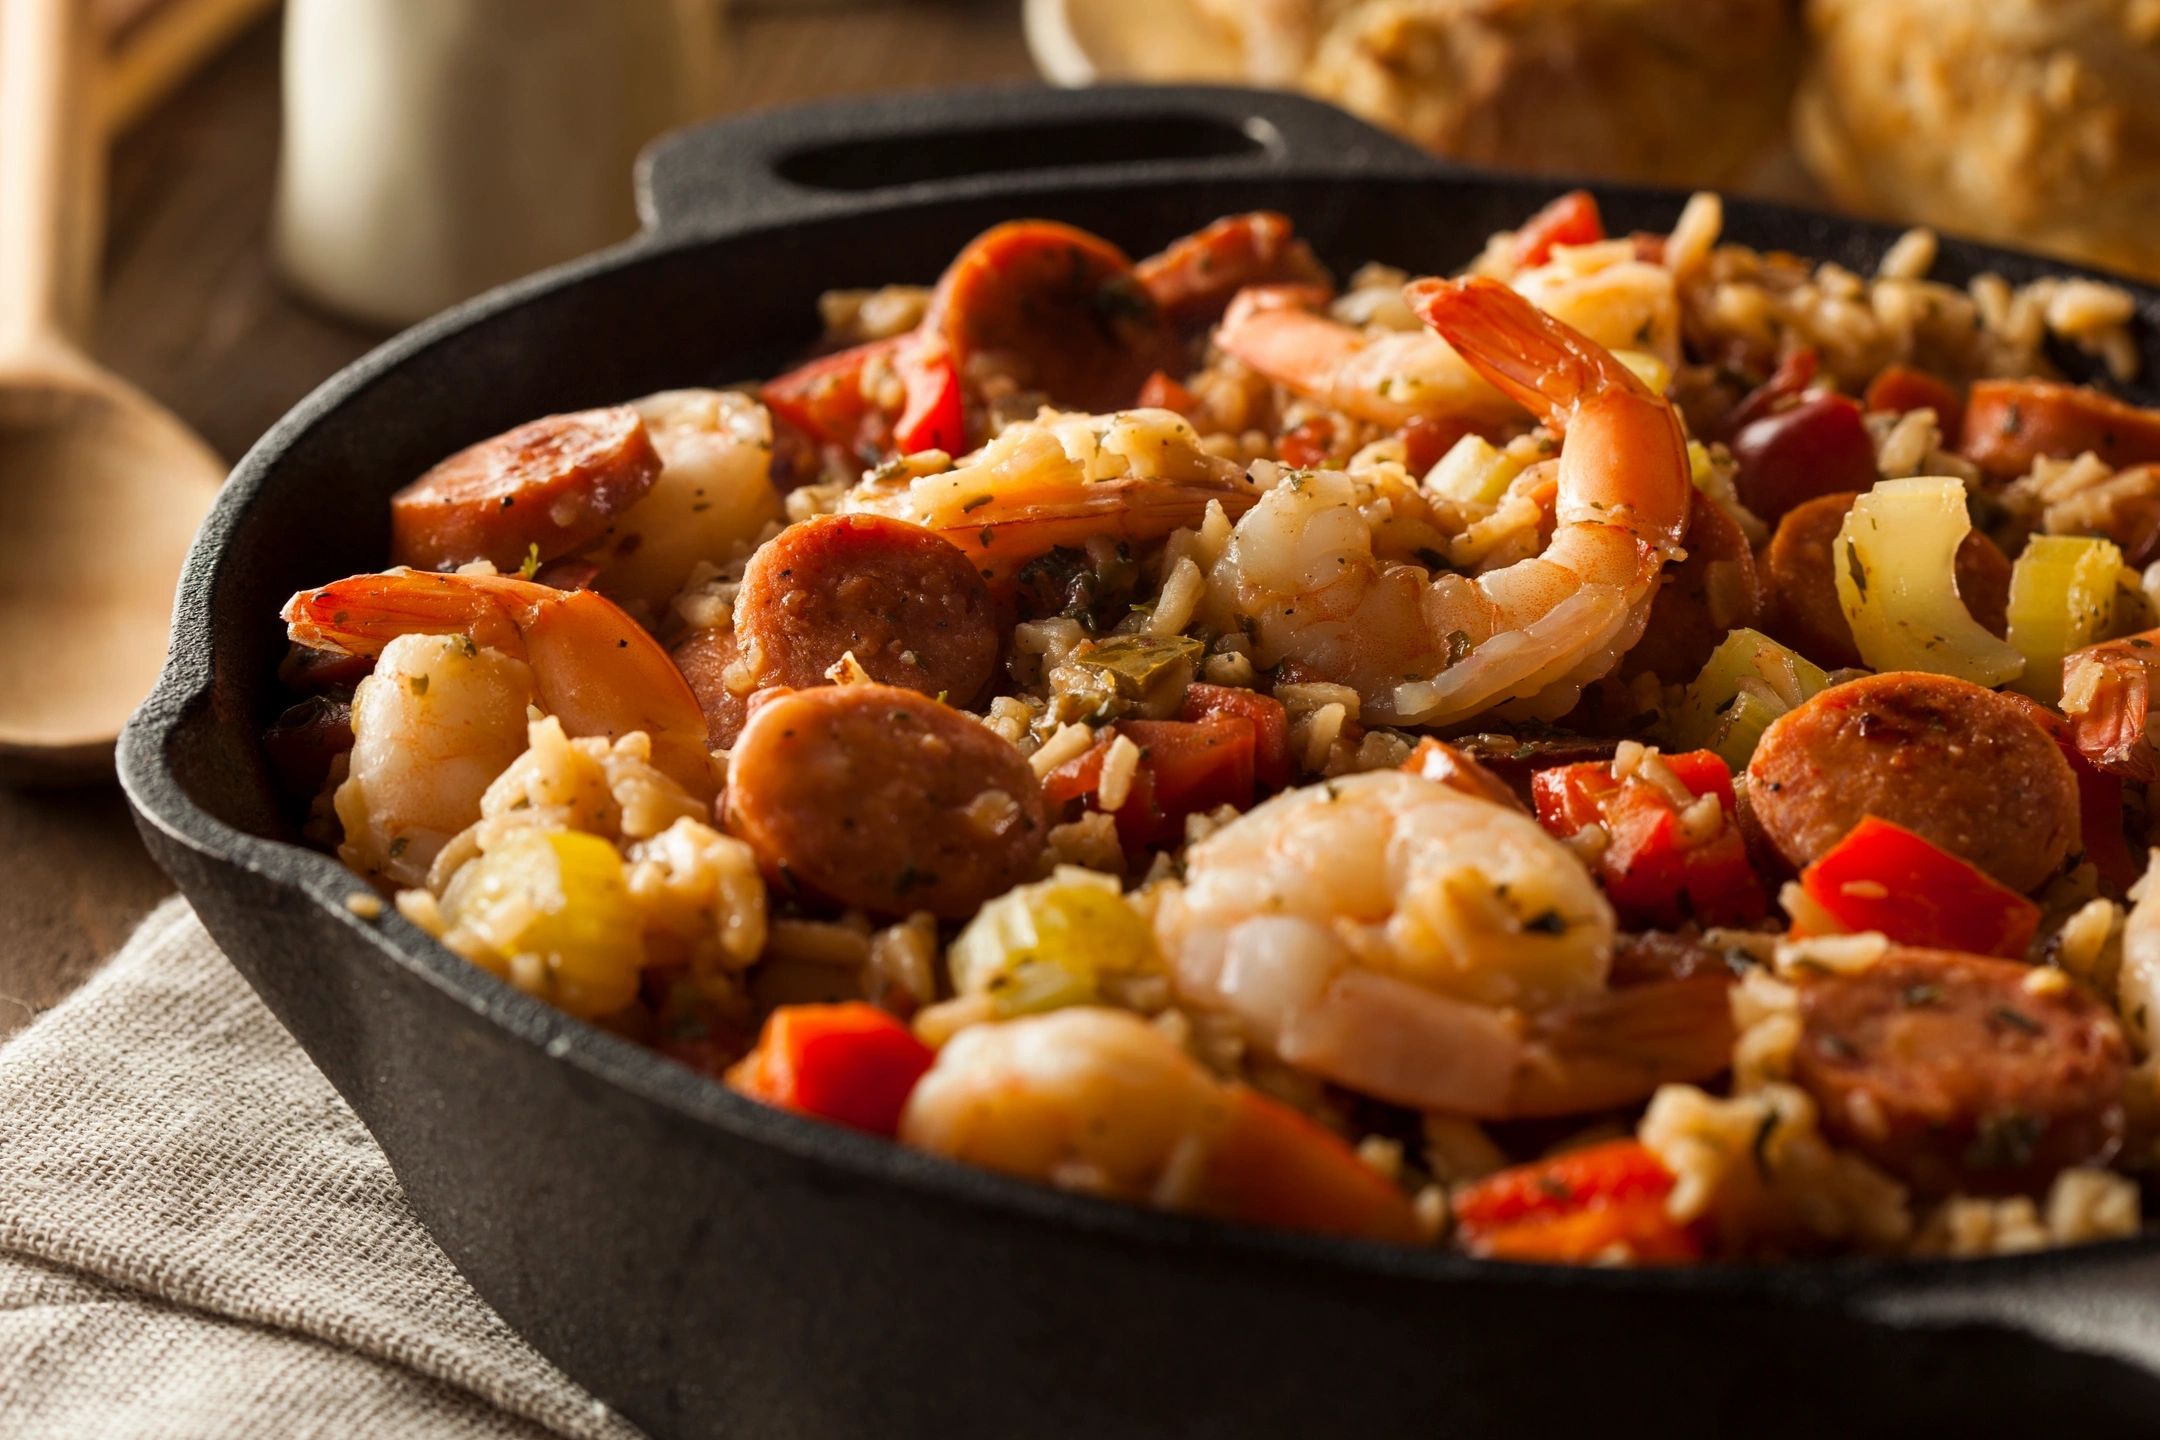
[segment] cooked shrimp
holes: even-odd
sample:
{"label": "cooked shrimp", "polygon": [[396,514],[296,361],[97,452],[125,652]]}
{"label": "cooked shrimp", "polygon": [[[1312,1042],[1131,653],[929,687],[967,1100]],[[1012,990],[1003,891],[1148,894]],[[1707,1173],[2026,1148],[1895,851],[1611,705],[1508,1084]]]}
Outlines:
{"label": "cooked shrimp", "polygon": [[[1220,347],[1242,363],[1286,388],[1367,421],[1394,429],[1419,416],[1485,426],[1504,422],[1516,413],[1511,400],[1443,337],[1424,330],[1354,327],[1318,312],[1329,296],[1324,288],[1307,285],[1275,285],[1250,288],[1236,297],[1215,336]],[[1670,271],[1628,258],[1622,246],[1597,246],[1515,275],[1512,284],[1534,304],[1606,348],[1631,350],[1655,356],[1669,371],[1680,356],[1680,307]]]}
{"label": "cooked shrimp", "polygon": [[937,1154],[1072,1190],[1257,1223],[1398,1240],[1416,1239],[1417,1228],[1407,1199],[1330,1132],[1243,1087],[1217,1081],[1162,1031],[1130,1012],[1083,1007],[965,1029],[947,1045],[909,1098],[901,1123],[901,1140]]}
{"label": "cooked shrimp", "polygon": [[378,655],[399,636],[454,636],[526,664],[538,705],[559,718],[570,735],[616,738],[638,730],[650,738],[653,764],[694,795],[708,800],[715,791],[705,721],[694,694],[663,648],[616,605],[593,591],[564,591],[507,576],[394,570],[354,577],[292,596],[282,612],[291,638],[302,645],[346,654]]}
{"label": "cooked shrimp", "polygon": [[1420,281],[1406,292],[1414,307],[1496,385],[1565,435],[1557,467],[1556,530],[1544,553],[1471,577],[1380,560],[1344,477],[1278,486],[1244,518],[1211,579],[1211,593],[1256,632],[1255,660],[1267,665],[1294,658],[1359,691],[1369,715],[1396,723],[1447,724],[1511,701],[1545,719],[1569,709],[1585,684],[1608,673],[1641,634],[1662,563],[1677,553],[1692,494],[1685,440],[1676,414],[1618,359],[1495,281]]}
{"label": "cooked shrimp", "polygon": [[1521,812],[1413,773],[1370,772],[1293,790],[1268,801],[1189,849],[1184,883],[1163,896],[1155,927],[1182,1001],[1235,1017],[1249,1042],[1295,1068],[1394,1103],[1480,1119],[1579,1113],[1646,1098],[1662,1082],[1714,1075],[1728,1064],[1733,1039],[1722,976],[1608,988],[1616,932],[1613,912],[1589,873],[1569,850]]}
{"label": "cooked shrimp", "polygon": [[871,476],[848,493],[843,509],[887,514],[935,530],[962,548],[993,579],[1057,547],[1104,536],[1136,542],[1160,539],[1203,520],[1209,501],[1220,501],[1231,515],[1241,514],[1259,498],[1260,488],[1235,462],[1207,453],[1189,422],[1169,410],[1142,409],[1097,416],[1053,413],[1009,428],[956,468],[929,475]]}
{"label": "cooked shrimp", "polygon": [[1251,287],[1236,296],[1215,334],[1216,344],[1248,368],[1298,393],[1371,423],[1395,429],[1420,416],[1445,417],[1478,424],[1496,424],[1511,418],[1516,408],[1463,361],[1443,339],[1425,330],[1358,329],[1331,318],[1317,308],[1329,298],[1326,289],[1308,284]]}
{"label": "cooked shrimp", "polygon": [[2154,674],[2160,667],[2160,629],[2104,642],[2073,652],[2064,659],[2061,707],[2078,750],[2095,766],[2133,781],[2148,782],[2160,776],[2160,761],[2154,746],[2154,721],[2160,718],[2153,703]]}
{"label": "cooked shrimp", "polygon": [[483,793],[526,749],[527,707],[537,698],[532,672],[525,660],[448,635],[408,634],[395,637],[383,646],[373,673],[360,682],[352,703],[350,769],[332,800],[344,832],[339,857],[355,871],[405,887],[420,885],[447,842],[480,818]]}
{"label": "cooked shrimp", "polygon": [[772,421],[764,406],[742,393],[692,389],[660,392],[634,402],[663,464],[649,491],[611,524],[592,552],[602,565],[594,585],[611,597],[653,615],[681,589],[698,561],[723,564],[750,552],[768,526],[782,517],[781,497],[771,481]]}

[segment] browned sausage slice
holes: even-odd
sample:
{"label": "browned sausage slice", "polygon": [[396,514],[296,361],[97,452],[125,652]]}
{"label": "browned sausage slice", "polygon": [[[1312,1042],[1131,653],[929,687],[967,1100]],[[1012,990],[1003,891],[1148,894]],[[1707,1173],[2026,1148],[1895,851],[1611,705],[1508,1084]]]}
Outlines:
{"label": "browned sausage slice", "polygon": [[1016,748],[975,720],[912,691],[873,683],[800,690],[764,700],[755,708],[732,751],[725,815],[727,827],[754,848],[768,874],[782,887],[877,915],[898,916],[921,910],[958,919],[1030,876],[1047,838],[1047,807],[1034,771]]}
{"label": "browned sausage slice", "polygon": [[1931,950],[1895,950],[1861,973],[1804,978],[1798,986],[1802,1033],[1794,1052],[1793,1077],[1819,1101],[1825,1133],[1902,1178],[1921,1194],[2038,1192],[2064,1167],[2108,1161],[2122,1142],[2128,1049],[2119,1023],[2099,1002],[2073,983],[2036,994],[2023,983],[2033,970],[2017,962]]}
{"label": "browned sausage slice", "polygon": [[944,337],[964,375],[977,355],[1004,367],[1023,387],[1044,392],[1063,404],[1091,410],[1108,410],[1130,404],[1146,377],[1155,369],[1174,368],[1181,347],[1135,276],[1125,253],[1104,239],[1071,226],[1044,220],[1019,220],[994,226],[964,248],[943,274],[928,305],[922,331]]}
{"label": "browned sausage slice", "polygon": [[1173,327],[1190,332],[1219,318],[1237,291],[1256,284],[1327,283],[1328,275],[1285,216],[1272,212],[1254,212],[1222,218],[1134,265],[1134,279]]}
{"label": "browned sausage slice", "polygon": [[660,472],[662,462],[637,411],[620,406],[541,418],[472,446],[441,462],[392,497],[392,562],[424,569],[447,569],[482,558],[505,570],[516,570],[537,549],[538,559],[549,560],[602,534],[610,520],[642,498]]}
{"label": "browned sausage slice", "polygon": [[757,681],[747,666],[740,665],[741,648],[732,627],[718,626],[690,633],[677,643],[670,655],[688,682],[708,722],[708,746],[720,750],[731,750],[746,720],[751,696]]}
{"label": "browned sausage slice", "polygon": [[1620,668],[1624,679],[1648,671],[1673,684],[1692,679],[1732,628],[1755,625],[1761,606],[1754,558],[1743,531],[1717,503],[1697,492],[1691,496],[1689,519],[1682,540],[1685,558],[1664,572],[1641,639],[1626,655]]}
{"label": "browned sausage slice", "polygon": [[963,551],[931,530],[895,519],[869,514],[824,515],[790,527],[758,550],[748,564],[734,610],[736,631],[763,683],[804,688],[827,683],[827,671],[850,652],[873,679],[966,705],[983,690],[996,665],[1000,633],[987,584]]}
{"label": "browned sausage slice", "polygon": [[[1839,492],[1810,499],[1786,513],[1761,555],[1760,567],[1766,599],[1765,630],[1826,669],[1862,665],[1837,593],[1833,555],[1834,542],[1858,494]],[[1999,637],[2005,634],[2012,563],[1990,539],[1974,531],[1962,541],[1955,563],[1957,589],[1969,612],[1984,627]]]}
{"label": "browned sausage slice", "polygon": [[1916,832],[2021,892],[2030,891],[2058,869],[2078,834],[2077,782],[2060,750],[2017,701],[1960,679],[1915,672],[1892,672],[1830,687],[1775,721],[1764,734],[1748,769],[1750,805],[1764,835],[1790,865],[1805,866],[1836,845],[1859,820],[1871,814]]}

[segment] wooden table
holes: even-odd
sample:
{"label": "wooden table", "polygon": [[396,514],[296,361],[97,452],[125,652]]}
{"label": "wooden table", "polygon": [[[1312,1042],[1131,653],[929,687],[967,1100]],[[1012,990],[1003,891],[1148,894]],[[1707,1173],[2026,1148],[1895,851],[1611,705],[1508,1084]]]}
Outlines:
{"label": "wooden table", "polygon": [[[99,356],[173,409],[232,459],[313,386],[383,337],[302,307],[278,286],[266,242],[278,129],[278,39],[274,22],[257,27],[164,107],[119,142],[113,155],[104,303],[93,344]],[[118,789],[107,787],[47,792],[0,790],[0,1036],[14,1029],[70,991],[170,887],[143,852]],[[1016,4],[982,0],[923,0],[861,8],[813,7],[785,0],[763,9],[740,1],[729,25],[727,110],[889,89],[1026,79],[1032,74],[1020,35]]]}

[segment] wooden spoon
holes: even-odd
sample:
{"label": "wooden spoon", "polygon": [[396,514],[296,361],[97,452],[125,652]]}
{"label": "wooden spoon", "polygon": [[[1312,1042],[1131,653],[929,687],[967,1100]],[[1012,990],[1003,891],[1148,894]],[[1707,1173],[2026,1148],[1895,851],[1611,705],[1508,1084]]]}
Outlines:
{"label": "wooden spoon", "polygon": [[101,155],[89,85],[89,38],[76,0],[0,0],[0,780],[84,779],[109,767],[117,730],[154,681],[166,649],[174,585],[189,541],[224,473],[223,462],[173,417],[129,385],[95,365],[69,336],[81,333],[97,251],[94,197],[101,186]]}

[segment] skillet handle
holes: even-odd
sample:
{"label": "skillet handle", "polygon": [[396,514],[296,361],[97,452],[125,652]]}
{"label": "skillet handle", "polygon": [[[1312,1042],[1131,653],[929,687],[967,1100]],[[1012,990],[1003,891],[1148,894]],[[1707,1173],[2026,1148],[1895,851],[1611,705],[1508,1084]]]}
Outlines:
{"label": "skillet handle", "polygon": [[845,209],[859,216],[865,205],[996,191],[1010,196],[1085,174],[1165,180],[1303,174],[1438,173],[1439,162],[1415,147],[1326,104],[1289,93],[1226,87],[1125,87],[1066,90],[1026,87],[934,92],[787,108],[698,126],[658,140],[640,158],[637,173],[638,208],[648,234],[668,239],[793,224]]}

